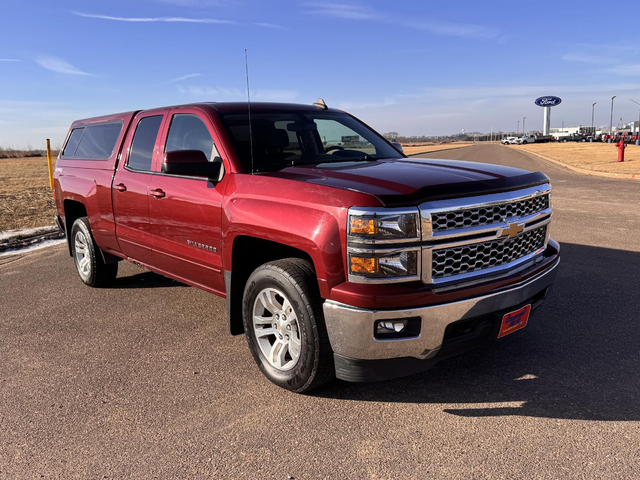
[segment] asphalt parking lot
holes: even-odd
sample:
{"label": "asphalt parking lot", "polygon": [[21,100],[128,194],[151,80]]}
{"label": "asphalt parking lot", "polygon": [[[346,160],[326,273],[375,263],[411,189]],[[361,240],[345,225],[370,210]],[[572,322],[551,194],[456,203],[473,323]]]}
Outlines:
{"label": "asphalt parking lot", "polygon": [[544,171],[552,178],[555,213],[552,236],[562,244],[562,260],[556,285],[547,303],[540,308],[523,331],[440,364],[424,374],[381,383],[353,384],[338,382],[304,397],[281,390],[264,379],[249,354],[244,337],[228,336],[224,300],[123,263],[114,288],[96,290],[83,286],[63,245],[28,254],[0,258],[0,478],[296,478],[639,478],[640,470],[640,181],[587,177],[519,153],[517,147],[474,146],[424,156],[482,161]]}

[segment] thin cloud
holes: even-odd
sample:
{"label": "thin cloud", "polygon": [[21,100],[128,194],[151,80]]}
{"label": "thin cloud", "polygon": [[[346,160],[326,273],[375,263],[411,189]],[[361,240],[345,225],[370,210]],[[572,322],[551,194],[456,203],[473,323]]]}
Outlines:
{"label": "thin cloud", "polygon": [[251,24],[253,25],[266,28],[280,29],[284,29],[284,27],[280,25],[269,23],[259,22],[255,22]]}
{"label": "thin cloud", "polygon": [[566,61],[590,64],[603,65],[617,63],[618,60],[611,58],[611,57],[579,53],[568,53],[561,58]]}
{"label": "thin cloud", "polygon": [[238,23],[234,21],[210,18],[199,18],[177,17],[124,17],[94,14],[71,11],[70,13],[74,15],[86,18],[90,18],[114,21],[134,23],[152,23],[156,22],[175,23],[186,23],[209,24],[222,24],[237,25]]}
{"label": "thin cloud", "polygon": [[21,61],[19,59],[5,58],[0,58],[0,62],[17,62]]}
{"label": "thin cloud", "polygon": [[482,25],[455,23],[432,20],[426,21],[396,17],[385,12],[380,12],[369,6],[362,4],[352,4],[329,2],[305,2],[300,5],[305,9],[304,13],[310,15],[319,15],[350,20],[364,20],[390,24],[425,31],[437,35],[467,38],[486,40],[496,38],[500,41],[505,41],[499,30]]}
{"label": "thin cloud", "polygon": [[51,56],[40,56],[35,59],[36,63],[45,69],[58,73],[70,75],[87,76],[94,76],[96,75],[81,70],[62,59]]}
{"label": "thin cloud", "polygon": [[640,75],[640,64],[629,64],[627,65],[621,65],[607,70],[610,71],[609,72],[624,76],[636,76]]}
{"label": "thin cloud", "polygon": [[168,81],[161,84],[159,85],[166,85],[175,83],[186,80],[192,78],[200,77],[202,75],[199,73],[191,73],[193,74],[188,74],[174,78]]}
{"label": "thin cloud", "polygon": [[157,3],[161,3],[170,5],[174,5],[184,7],[205,8],[225,6],[230,2],[223,0],[150,0]]}
{"label": "thin cloud", "polygon": [[376,18],[372,9],[363,6],[329,2],[306,2],[301,5],[307,8],[306,14],[328,16],[346,19],[364,20]]}
{"label": "thin cloud", "polygon": [[[72,11],[70,13],[79,17],[130,23],[183,23],[206,24],[231,25],[247,25],[231,20],[208,18],[174,17],[124,17],[98,14],[94,14]],[[284,28],[276,24],[260,22],[252,23],[253,25],[265,28]]]}
{"label": "thin cloud", "polygon": [[470,24],[464,24],[444,22],[412,22],[404,25],[412,28],[426,31],[433,34],[440,35],[478,39],[490,39],[500,36],[500,31],[480,25]]}
{"label": "thin cloud", "polygon": [[[212,100],[237,100],[242,101],[246,100],[247,96],[246,90],[238,88],[230,87],[190,85],[176,85],[177,89],[180,93],[202,99],[209,98]],[[251,91],[251,99],[259,101],[291,102],[297,99],[299,95],[298,91],[286,90],[257,89]]]}

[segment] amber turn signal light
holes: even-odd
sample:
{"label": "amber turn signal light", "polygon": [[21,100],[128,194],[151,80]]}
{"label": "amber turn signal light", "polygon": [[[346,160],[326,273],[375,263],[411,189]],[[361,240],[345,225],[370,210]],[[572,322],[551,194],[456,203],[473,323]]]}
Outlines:
{"label": "amber turn signal light", "polygon": [[374,274],[378,273],[378,258],[355,257],[351,256],[351,273],[363,273]]}
{"label": "amber turn signal light", "polygon": [[369,218],[355,217],[350,217],[350,233],[355,234],[374,235],[378,233],[378,228],[376,219]]}

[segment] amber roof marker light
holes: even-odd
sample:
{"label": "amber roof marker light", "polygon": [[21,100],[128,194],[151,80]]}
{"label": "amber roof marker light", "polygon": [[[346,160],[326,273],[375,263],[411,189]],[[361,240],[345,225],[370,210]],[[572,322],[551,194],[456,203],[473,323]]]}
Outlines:
{"label": "amber roof marker light", "polygon": [[313,105],[314,106],[319,109],[326,110],[328,109],[328,107],[325,102],[322,98],[318,98],[317,102],[314,102]]}

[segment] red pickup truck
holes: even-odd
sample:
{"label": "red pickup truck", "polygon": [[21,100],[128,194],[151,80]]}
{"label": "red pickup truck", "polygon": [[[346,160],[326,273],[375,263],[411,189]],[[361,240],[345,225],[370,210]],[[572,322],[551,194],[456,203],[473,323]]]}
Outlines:
{"label": "red pickup truck", "polygon": [[344,112],[322,105],[256,104],[238,103],[200,103],[104,116],[76,121],[70,129],[54,171],[58,226],[66,233],[69,250],[82,282],[96,288],[116,280],[118,263],[123,258],[166,276],[226,298],[230,334],[246,334],[249,348],[264,376],[279,386],[297,392],[309,391],[335,377],[349,381],[372,381],[419,372],[447,357],[469,349],[485,339],[502,337],[527,325],[531,311],[543,302],[555,277],[559,260],[559,245],[548,237],[552,214],[551,187],[547,176],[509,167],[468,162],[408,158],[363,122]]}

